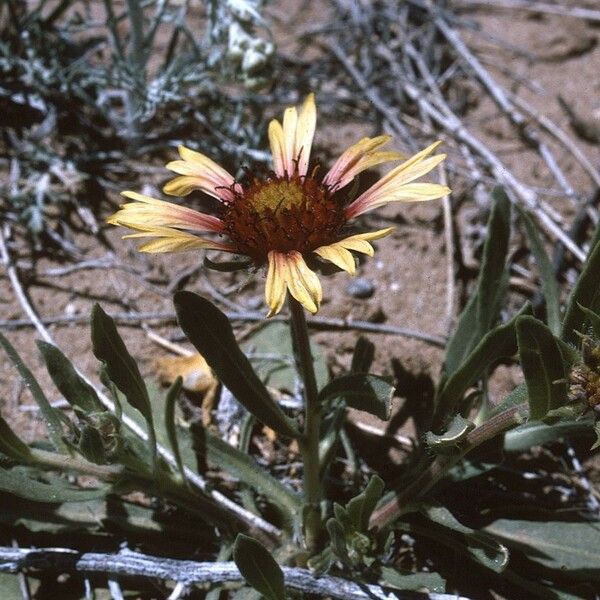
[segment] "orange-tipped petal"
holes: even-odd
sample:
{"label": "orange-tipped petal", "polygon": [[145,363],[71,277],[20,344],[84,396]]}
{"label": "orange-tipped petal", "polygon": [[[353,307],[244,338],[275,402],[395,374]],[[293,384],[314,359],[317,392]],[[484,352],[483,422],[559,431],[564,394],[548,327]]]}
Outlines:
{"label": "orange-tipped petal", "polygon": [[413,184],[412,181],[428,173],[446,158],[445,154],[428,157],[439,146],[440,142],[436,142],[395,168],[361,195],[346,208],[346,217],[350,219],[390,202],[407,202],[431,200],[443,197],[451,191],[448,187],[436,184],[422,183]]}

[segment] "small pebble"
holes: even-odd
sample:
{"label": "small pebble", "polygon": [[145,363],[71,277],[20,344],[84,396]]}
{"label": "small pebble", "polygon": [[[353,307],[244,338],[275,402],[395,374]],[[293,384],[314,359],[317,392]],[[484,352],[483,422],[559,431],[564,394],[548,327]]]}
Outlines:
{"label": "small pebble", "polygon": [[349,285],[347,286],[346,291],[347,294],[355,298],[364,299],[372,297],[375,291],[375,287],[372,281],[366,278],[359,277],[351,281]]}

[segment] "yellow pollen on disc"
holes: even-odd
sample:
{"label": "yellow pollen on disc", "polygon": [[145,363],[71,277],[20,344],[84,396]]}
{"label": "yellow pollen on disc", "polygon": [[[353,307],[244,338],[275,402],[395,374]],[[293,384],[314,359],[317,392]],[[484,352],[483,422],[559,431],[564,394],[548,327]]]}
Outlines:
{"label": "yellow pollen on disc", "polygon": [[305,194],[301,186],[296,181],[272,181],[267,183],[252,195],[252,205],[256,211],[260,213],[266,209],[270,209],[275,212],[282,209],[288,209],[298,206],[302,206],[305,200]]}

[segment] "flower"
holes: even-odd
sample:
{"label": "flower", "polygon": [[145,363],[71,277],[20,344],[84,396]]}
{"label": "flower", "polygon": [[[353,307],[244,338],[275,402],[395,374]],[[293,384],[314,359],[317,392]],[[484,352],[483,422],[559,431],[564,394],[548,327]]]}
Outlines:
{"label": "flower", "polygon": [[[391,202],[415,202],[440,198],[451,191],[446,186],[430,183],[415,183],[416,179],[426,174],[444,160],[445,154],[432,154],[441,142],[435,143],[401,163],[352,201],[348,201],[346,188],[358,174],[376,165],[403,159],[400,153],[380,149],[392,139],[385,135],[362,139],[344,151],[323,178],[318,177],[318,168],[308,169],[316,121],[315,95],[309,94],[298,113],[295,107],[286,108],[282,123],[276,120],[270,122],[268,132],[274,170],[265,176],[254,175],[247,181],[236,181],[231,174],[204,155],[184,147],[179,147],[180,159],[169,163],[165,166],[178,175],[164,186],[164,193],[183,197],[197,189],[219,200],[219,217],[208,215],[189,208],[128,191],[122,194],[133,201],[122,206],[107,222],[135,230],[125,238],[149,238],[139,249],[146,252],[178,252],[205,248],[246,255],[257,265],[268,264],[265,293],[271,316],[281,310],[288,292],[313,314],[317,312],[322,299],[322,288],[319,278],[306,262],[313,254],[354,276],[356,268],[353,252],[373,256],[372,241],[390,234],[394,227],[350,235],[343,232],[350,221],[367,212]],[[219,234],[220,240],[209,238],[205,234]]]}

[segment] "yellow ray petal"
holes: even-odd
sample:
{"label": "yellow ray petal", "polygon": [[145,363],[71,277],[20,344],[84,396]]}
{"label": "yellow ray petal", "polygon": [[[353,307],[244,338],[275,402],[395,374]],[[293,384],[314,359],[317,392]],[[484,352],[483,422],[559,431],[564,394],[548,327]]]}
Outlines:
{"label": "yellow ray petal", "polygon": [[309,269],[300,253],[295,251],[287,252],[285,256],[289,266],[287,282],[287,286],[292,296],[306,308],[310,312],[314,314],[318,311],[322,298],[322,287],[317,275],[313,271]]}
{"label": "yellow ray petal", "polygon": [[314,94],[310,93],[303,103],[299,115],[296,107],[287,107],[284,113],[282,125],[275,119],[270,122],[268,131],[274,171],[280,178],[286,174],[291,175],[297,172],[301,176],[306,176],[316,124],[316,108]]}
{"label": "yellow ray petal", "polygon": [[153,238],[143,244],[139,247],[139,251],[151,253],[180,252],[201,249],[212,249],[235,253],[236,249],[233,245],[215,241],[197,236],[184,232],[172,229],[154,227],[145,231],[141,231],[123,236],[123,239],[142,238]]}
{"label": "yellow ray petal", "polygon": [[225,196],[229,199],[228,189],[234,185],[235,181],[232,175],[209,158],[204,155],[180,145],[178,151],[183,160],[171,161],[165,167],[184,177],[178,177],[166,184],[162,190],[166,193],[172,195],[186,195],[197,189],[219,199]]}
{"label": "yellow ray petal", "polygon": [[288,174],[292,174],[295,170],[294,155],[296,132],[298,120],[298,115],[295,107],[289,107],[284,110],[283,124],[283,128],[284,160],[284,167]]}
{"label": "yellow ray petal", "polygon": [[439,146],[440,142],[436,142],[398,166],[362,194],[346,208],[346,217],[350,219],[387,203],[401,201],[407,202],[438,199],[450,192],[449,188],[435,184],[411,184],[414,180],[428,173],[446,158],[445,154],[428,157]]}
{"label": "yellow ray petal", "polygon": [[296,251],[283,252],[271,251],[268,256],[269,265],[265,290],[265,298],[270,309],[268,316],[276,314],[281,310],[288,290],[294,298],[313,314],[318,311],[322,298],[322,287],[317,275],[309,269],[300,253]]}
{"label": "yellow ray petal", "polygon": [[353,235],[336,242],[336,245],[346,249],[351,250],[372,256],[374,255],[374,250],[372,246],[369,242],[379,239],[388,235],[396,228],[393,227],[389,227],[380,230]]}
{"label": "yellow ray petal", "polygon": [[163,201],[132,191],[124,191],[122,195],[135,201],[122,205],[119,211],[110,216],[106,221],[111,224],[143,230],[149,227],[172,227],[201,232],[222,232],[224,228],[223,222],[216,217],[202,213],[186,207]]}
{"label": "yellow ray petal", "polygon": [[316,107],[313,92],[306,98],[301,108],[296,127],[293,156],[293,160],[297,160],[298,164],[298,172],[300,176],[306,175],[310,158],[311,149],[316,125]]}
{"label": "yellow ray petal", "polygon": [[391,137],[387,135],[384,135],[373,138],[364,137],[355,144],[349,147],[337,160],[324,178],[323,182],[327,185],[331,186],[332,190],[341,189],[352,181],[356,175],[367,169],[387,161],[400,160],[405,157],[402,153],[390,151],[382,152],[375,151],[390,141]]}
{"label": "yellow ray petal", "polygon": [[319,247],[313,251],[322,258],[334,264],[351,275],[355,275],[356,271],[355,259],[349,251],[337,243]]}
{"label": "yellow ray petal", "polygon": [[265,291],[265,300],[270,309],[267,316],[269,317],[275,314],[279,313],[285,301],[287,290],[285,273],[288,269],[288,265],[282,257],[282,253],[271,251],[268,255],[268,270]]}
{"label": "yellow ray petal", "polygon": [[268,134],[273,162],[273,167],[275,174],[279,177],[283,177],[285,173],[285,152],[283,130],[280,123],[274,119],[269,123]]}

